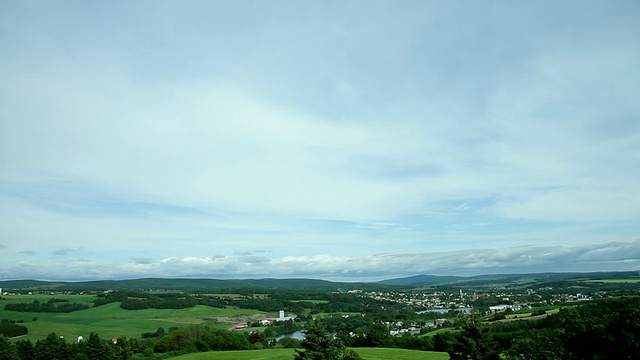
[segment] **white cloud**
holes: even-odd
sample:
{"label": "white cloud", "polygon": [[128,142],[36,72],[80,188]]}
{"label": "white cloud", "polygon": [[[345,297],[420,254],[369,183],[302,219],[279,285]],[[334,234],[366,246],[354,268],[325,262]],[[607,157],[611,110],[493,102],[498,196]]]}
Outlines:
{"label": "white cloud", "polygon": [[[283,259],[321,256],[351,259],[346,273],[369,269],[362,262],[372,253],[470,250],[469,257],[482,256],[471,268],[483,269],[501,262],[476,249],[520,245],[549,246],[559,242],[571,246],[637,239],[639,214],[638,168],[631,165],[640,162],[637,91],[639,50],[634,37],[639,24],[621,4],[547,4],[474,6],[454,4],[354,5],[298,4],[283,8],[258,6],[247,10],[230,5],[194,10],[192,5],[140,4],[124,11],[117,5],[101,5],[99,12],[69,4],[53,11],[44,4],[8,6],[0,15],[8,41],[1,44],[0,65],[0,199],[0,235],[13,243],[2,250],[16,263],[44,259],[45,254],[72,255],[67,249],[91,249],[90,259],[95,263],[136,264],[137,272],[165,271],[152,260],[176,257],[165,265],[187,270],[183,260],[205,253],[237,254],[232,258],[210,258],[212,266],[232,272],[245,265],[258,272],[267,262],[283,273],[295,273]],[[314,260],[315,272],[331,274]],[[113,273],[111,269],[95,268],[92,273]],[[114,29],[111,17],[124,20]]]}
{"label": "white cloud", "polygon": [[288,256],[277,258],[246,256],[174,257],[156,260],[146,256],[143,261],[133,258],[130,262],[114,264],[93,262],[86,259],[73,260],[63,263],[24,263],[17,267],[7,266],[3,269],[14,278],[27,277],[61,279],[71,279],[90,278],[94,273],[106,278],[129,278],[155,276],[173,277],[254,278],[273,277],[277,278],[300,277],[326,278],[336,280],[361,280],[368,281],[386,278],[419,274],[443,274],[462,275],[516,272],[527,273],[550,271],[591,271],[595,268],[606,270],[640,270],[640,240],[632,242],[615,242],[571,247],[561,246],[527,246],[495,249],[487,248],[483,249],[441,252],[403,254],[399,253],[376,254],[358,257],[325,255],[301,256]]}

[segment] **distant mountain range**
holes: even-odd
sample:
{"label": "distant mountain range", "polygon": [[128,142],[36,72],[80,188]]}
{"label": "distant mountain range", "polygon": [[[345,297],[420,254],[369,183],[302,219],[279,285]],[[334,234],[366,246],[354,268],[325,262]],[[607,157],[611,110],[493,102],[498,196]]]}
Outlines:
{"label": "distant mountain range", "polygon": [[621,272],[561,273],[514,274],[481,275],[468,277],[452,276],[420,275],[401,278],[397,278],[374,282],[337,282],[314,279],[232,279],[228,280],[212,279],[150,278],[125,280],[69,281],[11,280],[0,281],[0,287],[3,291],[12,290],[47,290],[68,291],[91,290],[148,289],[200,290],[209,289],[239,289],[244,288],[267,289],[290,289],[294,288],[305,289],[339,290],[360,289],[366,290],[435,287],[453,287],[476,288],[502,286],[519,288],[523,287],[568,286],[577,282],[584,284],[610,283],[629,284],[640,287],[640,275],[638,271]]}
{"label": "distant mountain range", "polygon": [[268,289],[288,289],[292,288],[315,289],[328,289],[378,288],[382,286],[391,287],[383,284],[365,283],[352,283],[336,282],[314,279],[275,279],[271,278],[257,279],[231,279],[227,280],[217,279],[163,278],[140,278],[142,279],[118,280],[74,281],[10,280],[0,282],[0,286],[3,290],[14,289],[54,290],[59,291],[98,290],[140,289],[169,290],[237,289],[247,288]]}

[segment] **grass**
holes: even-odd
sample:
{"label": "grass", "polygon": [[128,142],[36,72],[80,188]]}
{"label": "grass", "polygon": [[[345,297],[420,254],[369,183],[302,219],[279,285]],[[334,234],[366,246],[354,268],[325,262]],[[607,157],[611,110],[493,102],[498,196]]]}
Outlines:
{"label": "grass", "polygon": [[[170,358],[172,360],[208,360],[212,359],[221,360],[292,360],[295,353],[293,349],[269,349],[267,350],[228,351],[196,353],[192,354],[188,354]],[[446,353],[438,352],[428,352],[413,350],[382,348],[352,348],[365,360],[385,360],[389,359],[400,360],[448,360],[450,356]]]}
{"label": "grass", "polygon": [[450,358],[447,352],[430,352],[413,350],[382,348],[353,348],[364,360],[384,360],[388,359],[401,360],[412,360],[416,359],[431,360],[447,360]]}
{"label": "grass", "polygon": [[332,313],[319,313],[313,314],[313,319],[319,318],[323,318],[340,317],[344,315],[355,316],[361,316],[361,313],[357,312],[358,313],[350,312],[336,312]]}
{"label": "grass", "polygon": [[172,360],[206,360],[210,359],[223,360],[282,360],[293,360],[294,349],[269,349],[267,350],[256,350],[234,351],[214,351],[189,354],[168,358]]}
{"label": "grass", "polygon": [[329,303],[329,300],[323,300],[317,299],[315,300],[291,300],[291,302],[306,302],[316,304],[325,304]]}
{"label": "grass", "polygon": [[530,284],[535,283],[538,281],[538,278],[534,277],[523,277],[514,281],[515,284],[520,285],[526,285]]}
{"label": "grass", "polygon": [[430,337],[435,335],[439,333],[448,332],[452,332],[452,333],[456,332],[460,332],[461,330],[450,327],[446,328],[441,328],[433,331],[427,332],[429,333],[419,335],[419,337]]}
{"label": "grass", "polygon": [[532,316],[532,312],[528,312],[526,313],[522,313],[508,314],[504,317],[507,319],[519,318],[523,318]]}
{"label": "grass", "polygon": [[[236,300],[245,298],[248,296],[236,293],[210,293],[208,294],[203,294],[203,295],[212,297],[229,298]],[[255,293],[257,294],[253,294],[248,298],[257,299],[265,299],[269,297],[268,294],[261,294]]]}
{"label": "grass", "polygon": [[[0,319],[22,320],[29,330],[29,334],[24,337],[33,341],[46,337],[49,333],[54,332],[68,339],[74,339],[80,335],[87,337],[91,332],[99,334],[103,338],[110,338],[123,336],[132,337],[140,337],[143,332],[154,332],[160,327],[167,329],[171,327],[182,327],[191,324],[202,324],[213,327],[226,328],[231,327],[235,317],[262,314],[260,311],[234,308],[221,309],[200,305],[185,309],[160,309],[126,310],[119,307],[120,303],[113,303],[69,313],[20,312],[3,310],[6,303],[33,302],[33,300],[46,301],[54,297],[58,299],[67,299],[73,302],[91,304],[95,297],[90,295],[17,295],[7,296],[0,302]],[[216,321],[220,317],[228,317],[230,322],[224,323]],[[32,320],[37,317],[37,321]]]}

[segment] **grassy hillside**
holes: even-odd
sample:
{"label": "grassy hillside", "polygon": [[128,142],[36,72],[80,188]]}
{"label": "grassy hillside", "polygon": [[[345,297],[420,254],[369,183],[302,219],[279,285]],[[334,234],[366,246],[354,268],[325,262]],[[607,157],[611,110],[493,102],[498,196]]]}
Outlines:
{"label": "grassy hillside", "polygon": [[[169,359],[173,360],[208,360],[212,359],[221,360],[293,360],[294,349],[270,349],[268,350],[232,351],[198,353],[183,355]],[[390,359],[399,360],[448,360],[450,356],[446,353],[434,352],[427,352],[411,350],[382,348],[353,348],[364,360],[386,360]]]}
{"label": "grassy hillside", "polygon": [[[168,330],[171,327],[180,327],[192,324],[204,324],[212,327],[227,328],[236,322],[246,321],[246,317],[263,313],[256,310],[228,308],[223,309],[200,305],[185,309],[161,309],[125,310],[119,307],[120,303],[113,303],[93,308],[67,313],[21,312],[4,310],[4,305],[8,303],[31,302],[35,300],[45,302],[53,296],[44,295],[22,295],[18,296],[4,296],[5,300],[0,301],[0,319],[22,320],[30,331],[26,338],[34,341],[44,337],[53,331],[67,338],[74,339],[80,335],[87,337],[92,331],[104,338],[118,337],[124,335],[128,337],[140,337],[141,333],[148,332],[155,332],[160,326]],[[91,304],[95,297],[87,295],[56,295],[55,299],[67,299],[73,302]],[[223,320],[228,322],[219,322]]]}

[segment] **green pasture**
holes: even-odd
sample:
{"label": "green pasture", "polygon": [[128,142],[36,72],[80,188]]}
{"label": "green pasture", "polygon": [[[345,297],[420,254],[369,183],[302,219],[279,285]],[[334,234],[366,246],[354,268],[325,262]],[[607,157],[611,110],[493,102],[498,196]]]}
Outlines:
{"label": "green pasture", "polygon": [[160,309],[126,310],[119,307],[121,303],[113,303],[69,313],[21,312],[3,310],[6,303],[31,302],[36,299],[40,301],[46,301],[54,297],[58,299],[68,299],[73,302],[90,304],[94,297],[83,295],[59,295],[51,296],[21,295],[19,296],[5,296],[6,300],[0,301],[0,319],[22,320],[29,330],[29,334],[24,337],[33,341],[40,339],[53,332],[68,339],[74,339],[80,335],[86,337],[92,332],[99,334],[103,338],[108,338],[124,336],[131,337],[140,337],[143,332],[155,332],[160,326],[167,330],[171,327],[181,327],[193,324],[202,324],[213,327],[228,328],[233,324],[217,322],[216,317],[227,317],[232,323],[235,317],[262,314],[262,312],[255,310],[232,308],[222,309],[200,305],[185,309]]}
{"label": "green pasture", "polygon": [[419,286],[421,287],[417,287],[413,290],[420,291],[431,291],[437,287],[433,286]]}
{"label": "green pasture", "polygon": [[[529,312],[523,312],[508,314],[505,315],[506,319],[512,319],[516,318],[525,319],[529,317],[533,316],[533,311]],[[561,308],[572,307],[570,306],[564,306],[560,307],[551,307],[547,309],[545,309],[546,314],[554,314],[559,312]]]}
{"label": "green pasture", "polygon": [[586,280],[583,282],[596,283],[640,283],[640,279],[633,278],[635,279],[612,279],[592,280]]}
{"label": "green pasture", "polygon": [[448,353],[444,352],[433,352],[412,350],[385,348],[353,348],[364,360],[383,360],[387,359],[402,360],[412,360],[416,359],[427,360],[446,360],[450,359]]}
{"label": "green pasture", "polygon": [[520,285],[525,285],[535,283],[538,281],[538,278],[534,277],[523,277],[514,281],[515,284]]}
{"label": "green pasture", "polygon": [[[218,351],[188,354],[170,358],[172,360],[207,360],[211,359],[222,360],[292,360],[295,352],[293,349],[269,349],[265,350],[229,351]],[[389,359],[400,360],[448,360],[450,356],[446,353],[438,352],[429,352],[413,350],[382,348],[353,348],[364,360],[385,360]]]}
{"label": "green pasture", "polygon": [[338,312],[328,313],[323,312],[319,313],[313,314],[313,319],[320,318],[341,317],[342,315],[357,316],[361,316],[361,313],[357,312]]}
{"label": "green pasture", "polygon": [[302,302],[306,302],[316,304],[324,304],[329,303],[329,300],[326,300],[317,299],[313,300],[291,300],[291,302],[296,302],[294,303]]}
{"label": "green pasture", "polygon": [[524,318],[532,316],[532,312],[529,312],[525,313],[521,313],[509,314],[505,315],[505,318],[508,319],[520,318]]}
{"label": "green pasture", "polygon": [[[235,300],[237,300],[247,298],[247,295],[240,294],[236,293],[208,293],[202,295],[213,297],[225,298],[229,298]],[[248,297],[248,298],[257,299],[265,299],[269,297],[269,295],[268,294],[264,294],[256,293]]]}
{"label": "green pasture", "polygon": [[447,332],[451,332],[453,333],[462,331],[459,329],[457,329],[449,327],[450,328],[442,328],[429,332],[425,334],[417,335],[420,337],[430,337],[435,335],[439,333]]}

